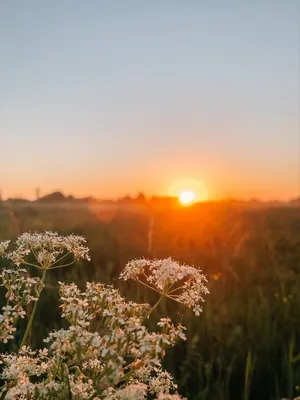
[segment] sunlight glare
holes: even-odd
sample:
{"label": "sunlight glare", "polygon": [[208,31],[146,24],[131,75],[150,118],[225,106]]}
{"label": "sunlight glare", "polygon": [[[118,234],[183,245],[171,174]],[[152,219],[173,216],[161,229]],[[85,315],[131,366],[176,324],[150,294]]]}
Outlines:
{"label": "sunlight glare", "polygon": [[208,191],[205,184],[201,181],[197,179],[188,177],[174,181],[169,187],[168,194],[171,196],[177,197],[179,201],[182,205],[187,204],[206,201],[208,198]]}
{"label": "sunlight glare", "polygon": [[195,201],[196,197],[195,193],[192,191],[184,191],[179,194],[179,200],[181,204],[185,205],[189,205],[193,203]]}

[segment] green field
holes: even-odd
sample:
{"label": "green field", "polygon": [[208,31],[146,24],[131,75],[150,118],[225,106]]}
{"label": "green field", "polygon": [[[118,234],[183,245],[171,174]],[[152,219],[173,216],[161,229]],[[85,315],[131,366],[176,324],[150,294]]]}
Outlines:
{"label": "green field", "polygon": [[57,310],[57,280],[74,281],[80,285],[89,280],[99,280],[116,285],[127,298],[155,303],[155,295],[133,284],[119,282],[118,276],[122,268],[128,260],[141,256],[159,258],[172,256],[177,261],[201,267],[209,279],[210,292],[201,317],[196,317],[176,304],[162,302],[157,311],[156,317],[168,315],[176,321],[182,320],[188,329],[188,340],[179,344],[166,355],[165,366],[176,378],[180,393],[189,399],[206,400],[276,400],[296,397],[300,378],[300,206],[279,206],[247,205],[230,203],[206,204],[183,208],[178,207],[136,206],[100,206],[84,204],[40,204],[34,203],[0,202],[0,239],[14,238],[21,232],[40,230],[54,230],[63,234],[72,233],[80,234],[86,237],[91,250],[92,262],[79,264],[68,270],[56,270],[47,282],[49,290],[43,294],[31,343],[33,346],[41,341],[46,332],[60,325],[61,321]]}

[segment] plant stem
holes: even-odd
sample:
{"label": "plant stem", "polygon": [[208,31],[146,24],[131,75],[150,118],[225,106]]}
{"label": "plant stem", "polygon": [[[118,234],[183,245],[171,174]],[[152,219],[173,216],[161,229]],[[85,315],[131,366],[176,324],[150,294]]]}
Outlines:
{"label": "plant stem", "polygon": [[148,318],[157,307],[162,299],[163,299],[164,296],[161,296],[159,299],[147,314],[145,317],[145,319]]}
{"label": "plant stem", "polygon": [[150,289],[155,291],[160,294],[162,293],[153,287],[145,283],[138,278],[136,278],[136,281],[140,283],[146,287],[150,288]]}
{"label": "plant stem", "polygon": [[54,269],[66,267],[71,265],[75,263],[76,261],[77,260],[73,260],[72,262],[62,265],[54,266],[47,268],[50,269]]}
{"label": "plant stem", "polygon": [[48,266],[51,267],[56,264],[62,260],[70,254],[71,254],[71,251],[68,252],[61,257],[59,258],[54,262],[50,265]]}
{"label": "plant stem", "polygon": [[39,269],[43,269],[41,266],[34,264],[24,261],[21,263],[23,264],[34,267]]}
{"label": "plant stem", "polygon": [[[38,299],[35,303],[27,325],[26,330],[23,337],[20,347],[20,349],[25,345],[32,327],[33,320],[37,309],[38,303],[41,295],[41,291]],[[44,268],[41,280],[43,284],[45,282],[46,274],[47,270],[45,269]]]}

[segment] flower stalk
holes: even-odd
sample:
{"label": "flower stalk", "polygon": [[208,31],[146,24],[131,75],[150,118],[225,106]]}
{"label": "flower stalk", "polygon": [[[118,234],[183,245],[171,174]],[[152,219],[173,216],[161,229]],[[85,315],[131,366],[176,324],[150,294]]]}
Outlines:
{"label": "flower stalk", "polygon": [[[24,334],[20,345],[20,349],[22,349],[23,346],[25,346],[29,335],[30,335],[32,327],[33,322],[36,312],[43,287],[42,287],[38,298],[37,301],[35,301],[29,320]],[[47,269],[44,268],[43,271],[41,281],[43,285],[44,285],[46,277]]]}

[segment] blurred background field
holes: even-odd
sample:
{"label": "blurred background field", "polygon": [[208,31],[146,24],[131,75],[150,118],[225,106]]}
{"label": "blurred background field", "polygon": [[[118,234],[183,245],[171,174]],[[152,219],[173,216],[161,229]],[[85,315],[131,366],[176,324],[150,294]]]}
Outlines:
{"label": "blurred background field", "polygon": [[127,298],[154,304],[156,295],[131,283],[125,283],[118,280],[119,274],[126,262],[136,257],[173,258],[177,261],[201,267],[209,279],[210,293],[201,316],[197,317],[177,304],[162,302],[157,311],[155,318],[168,315],[177,322],[182,320],[188,329],[188,341],[179,344],[166,355],[165,367],[175,375],[181,393],[189,399],[202,400],[278,400],[284,397],[292,398],[300,393],[297,388],[300,383],[300,210],[298,203],[278,204],[223,202],[196,204],[189,207],[181,207],[175,202],[149,202],[143,201],[124,204],[99,204],[88,201],[81,202],[56,200],[28,202],[14,200],[0,201],[0,239],[12,239],[22,232],[46,230],[58,231],[62,234],[74,233],[86,236],[92,257],[91,263],[81,263],[68,269],[52,271],[47,280],[47,290],[43,293],[31,342],[33,346],[41,341],[47,331],[62,326],[57,305],[57,280],[74,281],[81,286],[88,280],[98,280],[116,285]]}

